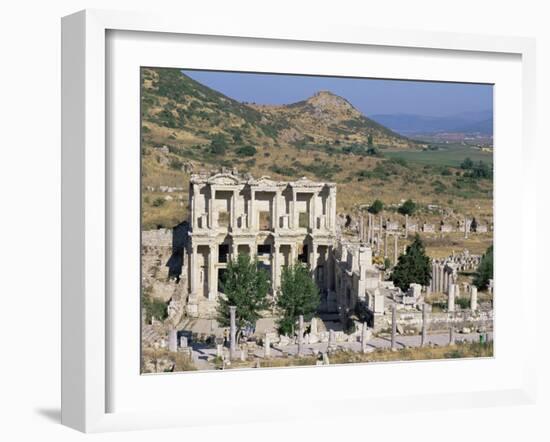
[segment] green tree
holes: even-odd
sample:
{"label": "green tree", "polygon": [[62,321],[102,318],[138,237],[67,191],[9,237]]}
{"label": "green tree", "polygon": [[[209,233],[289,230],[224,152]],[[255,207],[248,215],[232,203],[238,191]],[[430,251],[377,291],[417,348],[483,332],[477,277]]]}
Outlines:
{"label": "green tree", "polygon": [[210,148],[210,152],[215,155],[223,155],[225,152],[227,148],[227,142],[224,136],[220,134],[215,134],[211,141]]}
{"label": "green tree", "polygon": [[493,174],[491,167],[486,163],[482,161],[479,161],[478,163],[474,165],[471,169],[470,176],[473,178],[492,178]]}
{"label": "green tree", "polygon": [[398,212],[404,215],[411,215],[415,212],[416,208],[416,204],[410,199],[408,199],[398,208]]}
{"label": "green tree", "polygon": [[417,283],[423,285],[428,285],[431,278],[431,267],[430,258],[426,255],[424,246],[418,234],[417,233],[411,245],[407,246],[406,253],[400,256],[397,264],[392,271],[391,279],[401,290],[406,291],[411,283]]}
{"label": "green tree", "polygon": [[462,169],[467,170],[471,169],[474,165],[473,161],[468,157],[464,159],[460,166]]}
{"label": "green tree", "polygon": [[379,156],[380,154],[379,150],[375,147],[371,146],[367,148],[366,153],[369,156]]}
{"label": "green tree", "polygon": [[221,285],[225,296],[220,296],[217,309],[217,317],[218,321],[221,326],[226,326],[230,325],[230,321],[229,306],[236,306],[237,341],[240,336],[243,328],[247,326],[254,327],[256,322],[260,317],[260,312],[270,307],[270,305],[267,295],[270,285],[268,273],[259,267],[258,259],[252,260],[249,255],[239,254],[237,259],[229,262]]}
{"label": "green tree", "polygon": [[482,290],[487,288],[489,281],[489,279],[493,279],[493,246],[491,245],[486,251],[482,257],[479,265],[477,269],[476,275],[474,278],[473,283],[478,289]]}
{"label": "green tree", "polygon": [[369,213],[373,214],[377,214],[381,212],[383,210],[384,206],[383,202],[378,199],[376,199],[367,209]]}
{"label": "green tree", "polygon": [[305,320],[310,320],[320,304],[320,300],[319,291],[311,276],[307,267],[301,263],[298,263],[284,268],[281,277],[281,286],[277,300],[277,306],[280,316],[278,323],[280,332],[289,335],[293,334],[299,315],[303,315]]}
{"label": "green tree", "polygon": [[369,133],[367,139],[367,145],[370,147],[374,146],[373,145],[373,138],[372,134]]}
{"label": "green tree", "polygon": [[236,154],[239,156],[244,157],[250,157],[254,156],[257,152],[257,149],[253,146],[249,145],[245,145],[245,146],[240,147],[236,150]]}

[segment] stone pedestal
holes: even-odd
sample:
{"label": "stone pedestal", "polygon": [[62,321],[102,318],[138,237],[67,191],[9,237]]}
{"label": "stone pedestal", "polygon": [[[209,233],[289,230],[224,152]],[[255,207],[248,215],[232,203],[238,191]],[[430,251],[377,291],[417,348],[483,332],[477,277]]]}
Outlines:
{"label": "stone pedestal", "polygon": [[470,303],[470,307],[472,311],[476,311],[478,308],[478,302],[477,298],[478,294],[477,291],[477,287],[476,287],[472,285],[470,288],[470,297],[471,295]]}

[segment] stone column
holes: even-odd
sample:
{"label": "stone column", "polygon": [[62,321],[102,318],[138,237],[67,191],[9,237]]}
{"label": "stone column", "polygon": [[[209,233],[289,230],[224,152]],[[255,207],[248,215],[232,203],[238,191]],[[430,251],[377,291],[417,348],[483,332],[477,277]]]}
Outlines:
{"label": "stone column", "polygon": [[292,190],[292,199],[290,203],[291,211],[291,229],[295,229],[297,228],[299,223],[298,222],[296,210],[296,205],[297,195],[296,191],[293,187]]}
{"label": "stone column", "polygon": [[431,291],[435,291],[435,264],[433,260],[432,262],[431,268],[431,272],[430,287]]}
{"label": "stone column", "polygon": [[471,297],[470,304],[470,308],[472,311],[476,311],[478,309],[477,298],[477,287],[473,285],[470,288],[470,293]]}
{"label": "stone column", "polygon": [[316,206],[317,192],[313,192],[313,193],[310,200],[310,227],[311,231],[315,231],[317,229],[317,225],[316,220],[317,222],[316,211]]}
{"label": "stone column", "polygon": [[394,266],[397,265],[398,259],[398,239],[397,234],[394,234]]}
{"label": "stone column", "polygon": [[264,356],[266,359],[270,357],[270,339],[268,334],[266,333],[264,337]]}
{"label": "stone column", "polygon": [[361,335],[361,349],[362,353],[366,353],[367,347],[367,339],[368,341],[367,333],[368,327],[366,322],[363,322],[362,326]]}
{"label": "stone column", "polygon": [[210,192],[209,207],[209,211],[208,215],[209,219],[209,227],[212,229],[217,227],[217,223],[214,214],[214,203],[216,192],[216,188],[212,185],[210,185]]}
{"label": "stone column", "polygon": [[333,282],[335,278],[335,270],[334,265],[335,267],[335,261],[333,255],[333,248],[334,247],[331,246],[327,247],[327,260],[326,265],[327,269],[326,274],[327,275],[326,280],[326,287],[327,291],[331,291],[334,286]]}
{"label": "stone column", "polygon": [[446,309],[450,312],[454,312],[455,310],[455,292],[456,286],[454,283],[450,283],[448,287],[448,309]]}
{"label": "stone column", "polygon": [[465,216],[464,221],[464,238],[467,239],[468,237],[468,226],[467,219]]}
{"label": "stone column", "polygon": [[218,281],[216,268],[217,258],[217,245],[210,245],[208,273],[209,300],[213,301],[217,298],[218,285]]}
{"label": "stone column", "polygon": [[408,238],[408,214],[405,214],[405,232],[404,237],[407,238]]}
{"label": "stone column", "polygon": [[299,315],[298,339],[298,354],[300,357],[303,353],[303,342],[304,326],[304,322],[303,315]]}
{"label": "stone column", "polygon": [[397,324],[397,320],[396,303],[392,304],[392,320],[391,341],[391,349],[395,351],[396,345],[396,340]]}
{"label": "stone column", "polygon": [[194,229],[197,227],[196,212],[196,199],[198,195],[198,187],[195,183],[191,185],[192,192],[190,196],[191,221],[191,228]]}
{"label": "stone column", "polygon": [[317,258],[317,250],[318,246],[316,243],[312,242],[311,248],[310,259],[310,267],[312,274],[312,275],[315,279],[315,273]]}
{"label": "stone column", "polygon": [[255,213],[255,191],[252,187],[250,190],[251,194],[250,205],[250,212],[248,215],[249,228],[252,230],[256,230],[256,221],[257,217]]}
{"label": "stone column", "polygon": [[280,247],[278,243],[274,243],[272,255],[272,286],[274,297],[277,290],[280,285],[280,275],[279,252]]}
{"label": "stone column", "polygon": [[230,359],[234,359],[236,354],[236,306],[231,306],[229,307],[230,319]]}
{"label": "stone column", "polygon": [[191,295],[195,295],[197,291],[197,262],[196,264],[197,258],[197,245],[191,245],[191,255],[189,261],[190,283],[189,292]]}
{"label": "stone column", "polygon": [[372,216],[369,212],[367,216],[368,221],[367,238],[367,242],[370,244],[372,244]]}
{"label": "stone column", "polygon": [[329,193],[330,205],[331,210],[330,211],[330,229],[334,229],[336,225],[336,187],[332,186],[334,187],[330,187]]}
{"label": "stone column", "polygon": [[427,342],[427,338],[428,318],[427,305],[425,302],[422,306],[422,327],[421,342],[421,346],[425,346]]}
{"label": "stone column", "polygon": [[380,253],[380,247],[381,237],[381,233],[379,230],[378,233],[376,235],[376,246],[377,254],[379,257]]}
{"label": "stone column", "polygon": [[384,258],[386,259],[388,256],[388,233],[386,230],[384,238]]}
{"label": "stone column", "polygon": [[237,219],[237,213],[236,206],[238,197],[238,193],[237,189],[234,189],[232,194],[231,207],[231,227],[233,231],[237,229],[237,224],[238,226]]}
{"label": "stone column", "polygon": [[278,230],[280,227],[280,213],[279,207],[281,195],[281,193],[280,189],[277,189],[275,193],[273,208],[272,227],[274,230]]}
{"label": "stone column", "polygon": [[171,328],[169,332],[169,351],[172,352],[177,352],[177,331],[175,328]]}

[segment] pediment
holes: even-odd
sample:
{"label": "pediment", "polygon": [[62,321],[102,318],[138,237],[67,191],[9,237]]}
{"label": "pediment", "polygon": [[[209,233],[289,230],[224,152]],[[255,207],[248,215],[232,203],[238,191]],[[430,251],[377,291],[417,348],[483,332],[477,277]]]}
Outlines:
{"label": "pediment", "polygon": [[240,184],[240,179],[237,177],[231,174],[224,173],[221,173],[214,175],[207,179],[208,184],[221,185],[236,185]]}
{"label": "pediment", "polygon": [[278,182],[273,180],[268,176],[262,176],[262,177],[256,180],[251,180],[250,183],[251,185],[259,187],[275,187],[280,183]]}
{"label": "pediment", "polygon": [[308,188],[312,187],[315,188],[321,187],[325,185],[325,184],[326,183],[313,181],[306,177],[301,178],[289,184],[293,187],[300,188]]}

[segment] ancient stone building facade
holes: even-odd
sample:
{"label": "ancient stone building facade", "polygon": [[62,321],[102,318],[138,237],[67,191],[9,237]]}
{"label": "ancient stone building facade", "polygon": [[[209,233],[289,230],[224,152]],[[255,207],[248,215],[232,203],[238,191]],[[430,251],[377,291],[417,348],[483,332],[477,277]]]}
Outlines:
{"label": "ancient stone building facade", "polygon": [[336,238],[336,185],[332,183],[313,182],[305,178],[290,182],[272,181],[268,176],[257,179],[234,172],[211,175],[201,174],[192,175],[190,181],[190,230],[187,252],[188,290],[187,313],[194,317],[211,315],[214,311],[221,288],[220,281],[229,261],[242,253],[257,257],[261,265],[271,276],[272,294],[276,294],[280,283],[282,268],[298,260],[308,265],[321,293],[322,307],[328,308],[330,293],[335,291],[334,250]]}
{"label": "ancient stone building facade", "polygon": [[[372,250],[368,247],[364,246],[357,242],[339,240],[336,247],[334,259],[335,265],[335,283],[334,302],[328,306],[337,309],[341,315],[346,315],[354,309],[357,301],[367,301],[369,292],[379,287],[381,279],[381,274],[373,264],[372,259]],[[333,301],[330,297],[328,301]]]}

